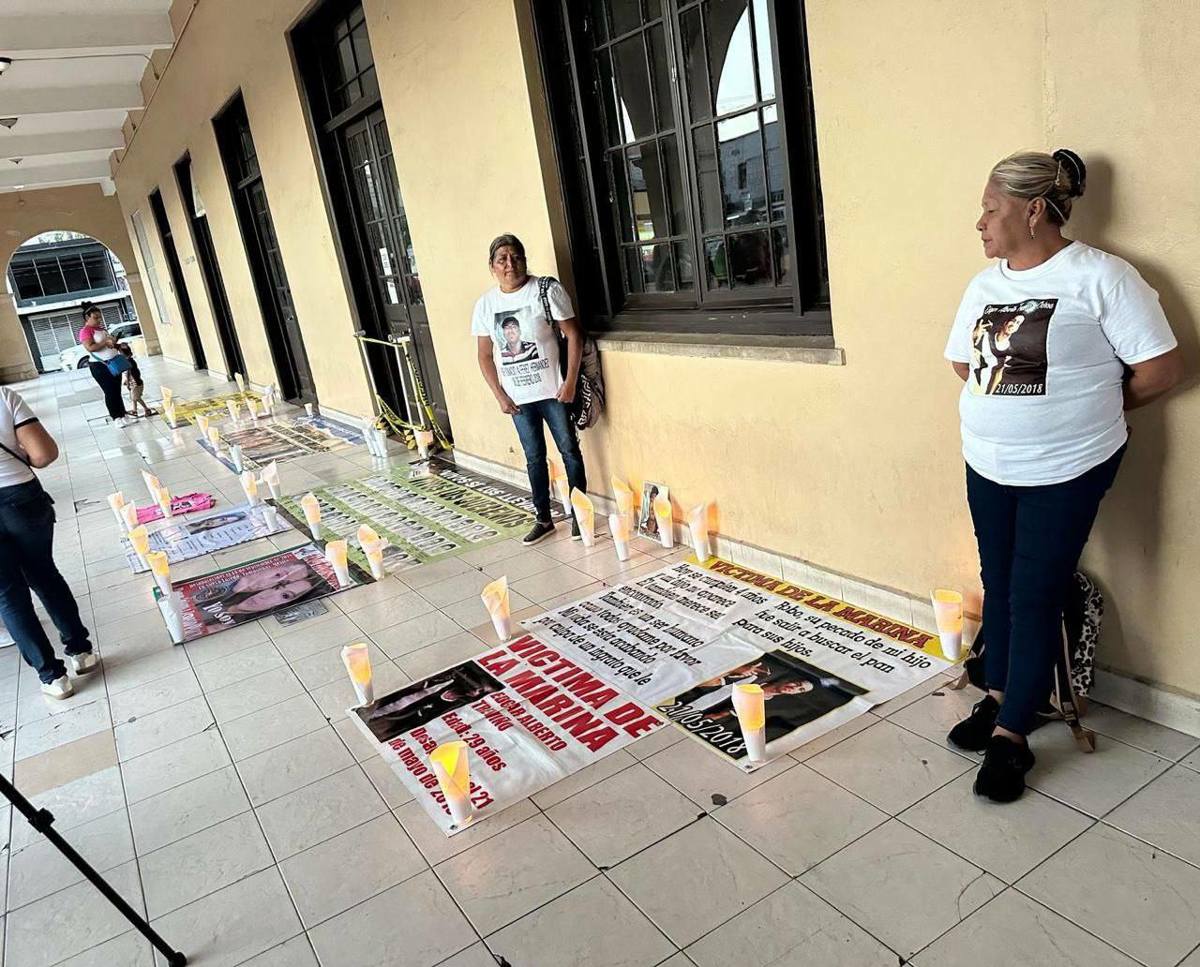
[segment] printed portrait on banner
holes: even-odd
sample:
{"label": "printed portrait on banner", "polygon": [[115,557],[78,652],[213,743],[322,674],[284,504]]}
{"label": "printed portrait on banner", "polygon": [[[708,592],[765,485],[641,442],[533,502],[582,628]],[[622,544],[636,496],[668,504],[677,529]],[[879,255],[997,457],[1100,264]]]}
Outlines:
{"label": "printed portrait on banner", "polygon": [[655,540],[659,540],[659,529],[654,510],[654,500],[661,498],[669,501],[669,490],[667,486],[647,481],[643,485],[641,502],[638,514],[637,529],[638,534]]}

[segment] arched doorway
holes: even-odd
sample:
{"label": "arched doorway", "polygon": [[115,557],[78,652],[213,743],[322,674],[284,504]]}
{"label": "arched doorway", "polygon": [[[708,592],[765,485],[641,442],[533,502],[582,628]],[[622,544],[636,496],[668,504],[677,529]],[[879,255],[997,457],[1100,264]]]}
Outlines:
{"label": "arched doorway", "polygon": [[[51,230],[29,238],[12,253],[4,277],[35,367],[40,374],[87,367],[87,354],[78,343],[82,304],[89,301],[99,307],[111,331],[130,342],[142,336],[140,321],[121,260],[105,244],[95,238],[68,230]],[[135,354],[144,354],[146,349],[135,346]]]}

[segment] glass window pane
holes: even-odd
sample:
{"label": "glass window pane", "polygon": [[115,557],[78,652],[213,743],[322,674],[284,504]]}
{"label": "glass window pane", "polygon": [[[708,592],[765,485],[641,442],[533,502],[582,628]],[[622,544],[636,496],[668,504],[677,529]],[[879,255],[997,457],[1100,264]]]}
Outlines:
{"label": "glass window pane", "polygon": [[729,227],[759,224],[767,220],[766,186],[762,154],[762,145],[757,110],[718,123],[717,129],[720,146],[720,165],[725,221]]}
{"label": "glass window pane", "polygon": [[725,243],[723,238],[706,239],[704,246],[705,254],[705,265],[707,280],[707,284],[710,289],[729,289],[728,270],[726,260]]}
{"label": "glass window pane", "polygon": [[61,266],[68,291],[72,292],[86,290],[90,288],[87,276],[81,257],[77,254],[72,254],[61,257]]}
{"label": "glass window pane", "polygon": [[627,153],[629,180],[637,229],[637,238],[642,241],[669,236],[670,232],[667,216],[668,207],[663,185],[662,173],[656,144],[651,143],[629,149]]}
{"label": "glass window pane", "polygon": [[339,80],[343,83],[354,77],[358,72],[355,66],[352,41],[348,36],[338,42],[336,49],[336,61],[335,65],[338,72]]}
{"label": "glass window pane", "polygon": [[630,293],[639,293],[643,291],[644,277],[641,261],[640,247],[621,247],[624,256],[626,275],[626,290]]}
{"label": "glass window pane", "polygon": [[662,16],[661,4],[661,0],[645,0],[645,19],[648,23]]}
{"label": "glass window pane", "polygon": [[772,221],[780,220],[785,217],[786,192],[786,172],[780,139],[776,106],[769,106],[763,110],[763,133],[766,146],[766,167],[769,202],[769,216]]}
{"label": "glass window pane", "polygon": [[365,22],[356,27],[351,35],[358,71],[360,73],[373,65],[373,57]]}
{"label": "glass window pane", "polygon": [[589,20],[593,33],[593,43],[602,43],[607,40],[608,34],[605,9],[607,4],[602,0],[591,0],[591,16]]}
{"label": "glass window pane", "polygon": [[361,84],[363,97],[371,97],[377,95],[379,91],[377,77],[375,68],[372,66],[365,71],[359,78],[359,83]]}
{"label": "glass window pane", "polygon": [[707,7],[710,71],[716,96],[716,110],[718,114],[725,114],[748,106],[756,102],[749,6],[747,0],[712,0]]}
{"label": "glass window pane", "polygon": [[637,28],[642,22],[639,0],[609,0],[608,5],[612,23],[612,32],[615,37]]}
{"label": "glass window pane", "polygon": [[774,285],[774,270],[772,265],[768,233],[764,230],[727,236],[729,271],[735,287]]}
{"label": "glass window pane", "polygon": [[596,53],[596,65],[601,96],[605,115],[606,143],[611,146],[623,143],[628,139],[625,132],[629,129],[625,126],[621,102],[617,94],[615,78],[612,69],[609,50],[601,50]]}
{"label": "glass window pane", "polygon": [[754,0],[754,20],[756,49],[761,92],[760,99],[765,101],[775,98],[775,83],[769,15],[766,0]]}
{"label": "glass window pane", "polygon": [[630,206],[626,173],[623,154],[619,152],[610,152],[607,159],[610,178],[609,182],[612,187],[612,198],[613,208],[618,224],[622,241],[634,241],[634,218]]}
{"label": "glass window pane", "polygon": [[662,163],[669,194],[668,205],[671,217],[670,234],[684,234],[688,232],[687,205],[687,197],[683,189],[682,172],[675,135],[668,135],[659,141]]}
{"label": "glass window pane", "polygon": [[776,281],[778,285],[789,285],[792,277],[792,256],[789,239],[786,227],[777,227],[773,230],[774,258]]}
{"label": "glass window pane", "polygon": [[681,40],[684,62],[684,80],[686,85],[692,120],[700,120],[711,116],[710,97],[708,91],[708,82],[700,8],[695,7],[680,15]]}
{"label": "glass window pane", "polygon": [[690,244],[684,243],[674,243],[674,254],[678,288],[682,290],[691,290],[694,285],[692,248]]}
{"label": "glass window pane", "polygon": [[706,125],[694,132],[695,157],[701,214],[701,223],[705,231],[720,231],[724,224],[724,218],[714,132],[710,125]]}
{"label": "glass window pane", "polygon": [[644,292],[671,292],[675,290],[671,264],[671,245],[667,243],[641,246],[640,259],[643,272]]}
{"label": "glass window pane", "polygon": [[615,45],[613,49],[618,90],[621,100],[621,114],[626,130],[626,140],[637,140],[654,134],[657,130],[654,120],[643,35],[639,34]]}
{"label": "glass window pane", "polygon": [[655,130],[662,131],[674,127],[674,111],[671,97],[669,52],[665,46],[664,29],[660,24],[648,30],[648,45],[654,82],[654,91],[658,122]]}

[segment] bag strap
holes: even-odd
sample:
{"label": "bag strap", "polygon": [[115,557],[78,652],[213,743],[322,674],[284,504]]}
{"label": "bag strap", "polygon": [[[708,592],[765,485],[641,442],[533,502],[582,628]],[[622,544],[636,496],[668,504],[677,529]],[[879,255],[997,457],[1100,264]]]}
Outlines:
{"label": "bag strap", "polygon": [[0,449],[2,449],[8,454],[29,468],[33,469],[32,463],[28,458],[13,450],[0,441]]}
{"label": "bag strap", "polygon": [[538,276],[538,293],[547,322],[552,328],[557,338],[561,340],[563,336],[557,320],[554,319],[548,293],[551,285],[557,282],[557,278],[550,276]]}

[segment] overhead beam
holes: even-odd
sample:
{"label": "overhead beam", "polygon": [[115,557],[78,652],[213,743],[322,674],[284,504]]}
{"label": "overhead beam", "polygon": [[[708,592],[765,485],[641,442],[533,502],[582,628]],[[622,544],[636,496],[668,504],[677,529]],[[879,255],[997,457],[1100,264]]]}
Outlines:
{"label": "overhead beam", "polygon": [[22,187],[32,189],[49,185],[73,182],[97,181],[111,177],[107,159],[90,161],[68,162],[52,165],[25,167],[6,166],[0,169],[0,189]]}
{"label": "overhead beam", "polygon": [[41,58],[85,54],[90,52],[117,53],[148,53],[152,50],[171,46],[174,42],[170,20],[166,13],[114,13],[71,15],[56,14],[0,16],[0,55],[8,56],[19,62],[23,56]]}
{"label": "overhead beam", "polygon": [[0,159],[33,158],[40,155],[56,155],[87,151],[124,148],[124,138],[120,129],[106,130],[86,130],[28,135],[6,135],[0,130]]}
{"label": "overhead beam", "polygon": [[125,84],[85,85],[69,87],[44,87],[33,89],[12,88],[6,91],[0,84],[0,117],[40,114],[54,114],[100,110],[120,110],[125,111],[143,107],[141,88],[135,83]]}

